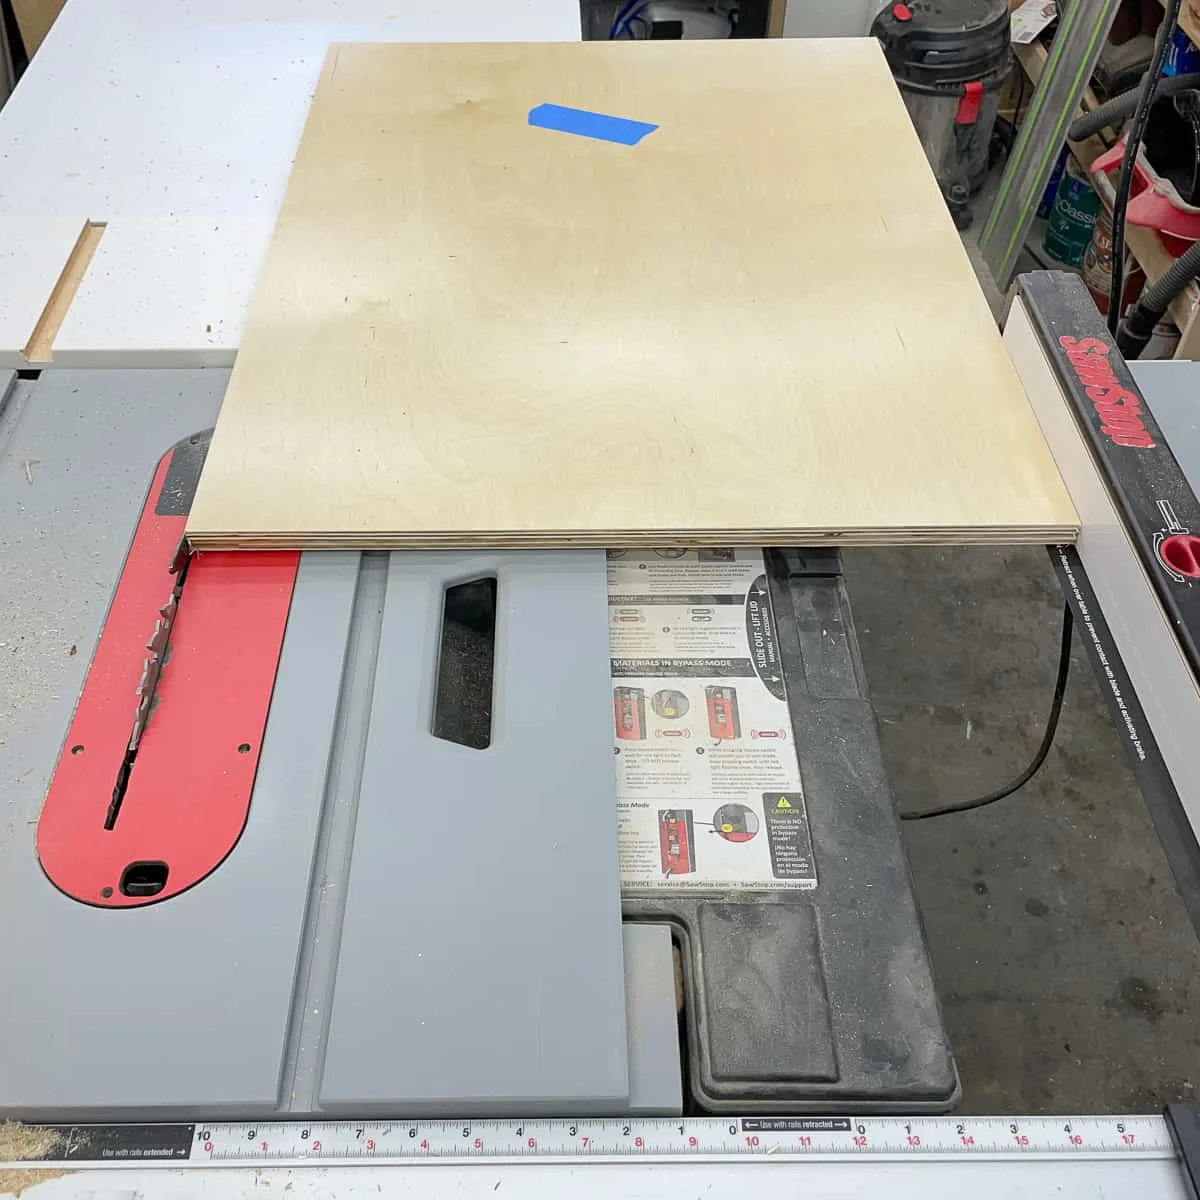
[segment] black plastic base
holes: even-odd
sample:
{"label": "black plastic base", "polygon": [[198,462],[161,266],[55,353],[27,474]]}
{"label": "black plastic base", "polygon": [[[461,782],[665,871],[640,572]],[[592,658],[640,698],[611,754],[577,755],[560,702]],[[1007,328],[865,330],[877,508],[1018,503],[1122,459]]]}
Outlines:
{"label": "black plastic base", "polygon": [[627,898],[625,916],[674,923],[682,952],[691,1096],[701,1111],[942,1112],[954,1107],[959,1095],[958,1079],[934,986],[931,965],[863,673],[837,551],[768,551],[771,593],[819,885],[811,892]]}

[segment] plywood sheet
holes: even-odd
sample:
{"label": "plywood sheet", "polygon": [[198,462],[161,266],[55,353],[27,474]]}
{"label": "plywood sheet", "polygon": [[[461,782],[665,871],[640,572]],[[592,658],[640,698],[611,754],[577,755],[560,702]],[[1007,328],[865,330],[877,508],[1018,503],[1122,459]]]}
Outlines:
{"label": "plywood sheet", "polygon": [[[550,45],[346,45],[331,47],[303,137],[187,531],[195,545],[524,546],[1051,540],[1072,538],[1078,521],[982,297],[876,42],[866,39]],[[547,102],[658,125],[633,146],[531,126],[529,112]]]}

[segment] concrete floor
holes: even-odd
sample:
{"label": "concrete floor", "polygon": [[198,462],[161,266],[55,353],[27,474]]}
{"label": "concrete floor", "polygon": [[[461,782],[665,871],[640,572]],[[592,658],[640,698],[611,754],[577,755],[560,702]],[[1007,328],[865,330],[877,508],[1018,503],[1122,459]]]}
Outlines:
{"label": "concrete floor", "polygon": [[[1021,792],[980,811],[903,825],[946,1018],[963,1082],[963,1112],[1150,1112],[1173,1100],[1195,1100],[1200,1082],[1200,947],[1078,638],[1058,737],[1042,770]],[[846,576],[893,785],[901,810],[914,810],[987,793],[1019,774],[1038,747],[1053,690],[1063,610],[1057,580],[1041,548],[911,549],[846,552]],[[975,244],[999,179],[996,173],[977,200],[975,225],[962,239],[992,311],[1000,321],[1005,304]],[[1019,271],[1038,267],[1023,258]]]}
{"label": "concrete floor", "polygon": [[[1086,659],[1077,645],[1059,735],[1042,772],[1021,792],[986,809],[903,826],[949,1030],[963,1082],[963,1112],[1150,1112],[1170,1100],[1194,1100],[1200,1077],[1200,945],[1174,888],[1170,872]],[[1039,744],[1054,683],[1061,617],[1058,584],[1042,549],[944,549],[847,551],[846,576],[893,783],[901,810],[913,810],[989,792],[1020,772]]]}

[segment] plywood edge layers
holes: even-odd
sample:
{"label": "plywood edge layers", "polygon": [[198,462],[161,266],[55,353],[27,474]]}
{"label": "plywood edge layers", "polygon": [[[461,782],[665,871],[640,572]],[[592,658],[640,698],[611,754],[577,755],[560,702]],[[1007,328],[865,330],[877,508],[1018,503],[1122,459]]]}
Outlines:
{"label": "plywood edge layers", "polygon": [[681,533],[673,531],[582,531],[575,533],[436,531],[417,533],[373,533],[358,535],[331,532],[294,535],[188,533],[188,542],[193,551],[252,549],[445,549],[449,547],[468,549],[560,548],[583,547],[614,549],[738,547],[838,545],[863,547],[899,545],[1039,545],[1075,543],[1080,532],[1077,524],[1044,527],[942,528],[926,530],[739,530],[715,529]]}

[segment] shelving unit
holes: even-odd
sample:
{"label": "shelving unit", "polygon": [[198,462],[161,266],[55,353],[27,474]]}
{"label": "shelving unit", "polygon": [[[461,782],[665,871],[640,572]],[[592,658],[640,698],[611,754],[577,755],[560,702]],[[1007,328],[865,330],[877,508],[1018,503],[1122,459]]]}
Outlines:
{"label": "shelving unit", "polygon": [[[1126,223],[1125,238],[1129,252],[1145,273],[1148,283],[1157,282],[1173,263],[1174,257],[1166,248],[1158,234],[1151,229]],[[1188,360],[1200,359],[1200,287],[1194,282],[1170,305],[1170,315],[1180,330],[1180,342],[1173,357]],[[1114,184],[1106,175],[1092,176],[1091,165],[1117,137],[1115,131],[1105,130],[1110,139],[1108,145],[1098,134],[1078,142],[1068,142],[1068,148],[1078,164],[1089,175],[1107,211],[1111,215],[1115,194]],[[1039,82],[1048,57],[1046,47],[1036,41],[1028,45],[1013,45],[1014,54],[1021,68],[1035,87]],[[1200,37],[1200,11],[1190,5],[1200,6],[1200,0],[1185,0],[1184,11],[1189,14],[1191,27],[1181,19],[1181,25],[1195,41]],[[1078,108],[1080,113],[1089,111],[1099,104],[1091,88],[1086,87]]]}
{"label": "shelving unit", "polygon": [[1200,45],[1200,0],[1183,0],[1179,21],[1179,26],[1195,44]]}
{"label": "shelving unit", "polygon": [[1121,0],[1075,0],[1060,7],[1058,30],[1011,151],[993,203],[979,236],[978,247],[999,288],[1006,288],[1012,278],[1021,251],[1065,137],[1067,127],[1078,106]]}

